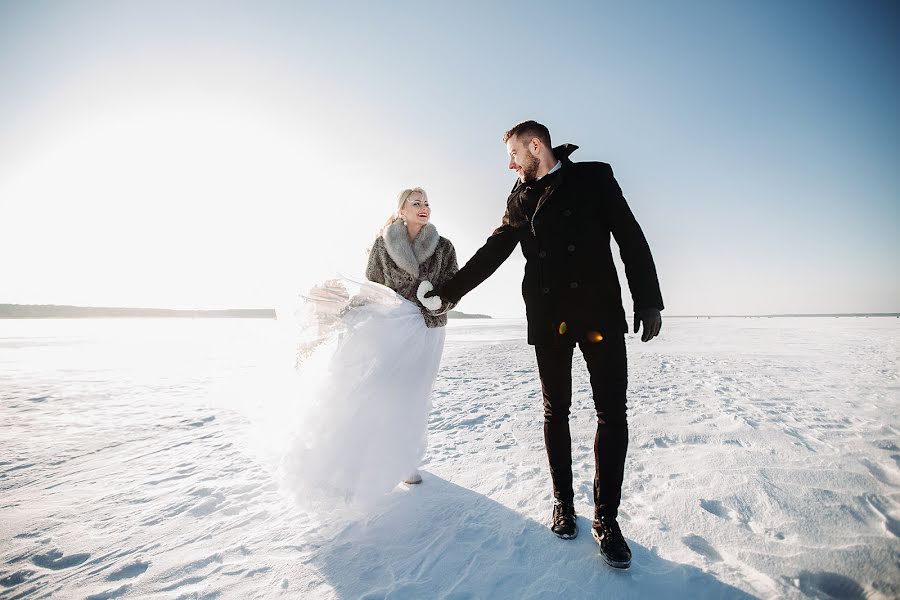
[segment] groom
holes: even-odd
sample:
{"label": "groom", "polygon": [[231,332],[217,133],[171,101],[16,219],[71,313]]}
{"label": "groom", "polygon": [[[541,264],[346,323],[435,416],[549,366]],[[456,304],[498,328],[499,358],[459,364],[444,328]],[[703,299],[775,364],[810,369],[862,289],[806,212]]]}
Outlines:
{"label": "groom", "polygon": [[534,121],[526,121],[510,129],[503,137],[510,158],[508,168],[517,172],[518,180],[510,193],[501,225],[457,274],[431,293],[454,303],[490,276],[520,243],[526,262],[522,291],[526,307],[528,343],[534,345],[543,394],[544,436],[555,497],[550,529],[560,538],[571,539],[577,536],[571,464],[571,441],[568,419],[572,390],[571,370],[574,346],[578,343],[589,370],[596,415],[593,536],[597,539],[605,561],[613,567],[628,568],[632,555],[617,523],[628,438],[626,415],[627,368],[624,335],[628,328],[621,300],[621,291],[609,244],[611,233],[619,246],[634,304],[634,333],[643,325],[642,341],[649,341],[660,332],[663,305],[655,267],[645,236],[630,210],[608,164],[600,162],[572,162],[569,157],[578,147],[567,143],[553,149],[548,128]]}

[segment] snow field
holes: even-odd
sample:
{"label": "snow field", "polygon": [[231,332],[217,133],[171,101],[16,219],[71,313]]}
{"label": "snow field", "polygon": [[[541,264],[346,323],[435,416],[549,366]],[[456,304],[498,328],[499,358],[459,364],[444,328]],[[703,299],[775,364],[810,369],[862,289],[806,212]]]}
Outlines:
{"label": "snow field", "polygon": [[450,324],[441,373],[436,382],[422,486],[400,486],[370,513],[351,518],[302,512],[247,448],[246,421],[198,400],[230,373],[263,371],[275,360],[270,322],[160,322],[0,323],[0,597],[123,598],[629,598],[892,598],[900,595],[900,438],[898,434],[898,319],[667,319],[661,337],[647,345],[628,337],[630,446],[619,521],[634,553],[633,568],[622,573],[605,567],[590,536],[594,417],[586,369],[576,349],[571,425],[579,538],[558,540],[545,528],[552,497],[542,437],[541,397],[532,347],[525,345],[522,321],[457,321]]}

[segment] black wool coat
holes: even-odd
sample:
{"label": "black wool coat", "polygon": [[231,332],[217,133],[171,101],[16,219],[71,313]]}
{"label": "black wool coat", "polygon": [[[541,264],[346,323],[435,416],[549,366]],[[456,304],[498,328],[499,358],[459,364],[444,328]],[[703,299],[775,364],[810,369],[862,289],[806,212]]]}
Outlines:
{"label": "black wool coat", "polygon": [[636,311],[646,308],[664,308],[653,258],[644,235],[628,206],[609,164],[600,162],[572,162],[568,157],[578,146],[565,144],[554,149],[555,157],[561,161],[561,168],[535,182],[516,183],[509,197],[502,223],[459,272],[442,286],[443,296],[453,299],[460,298],[489,277],[519,245],[526,260],[522,289],[528,324],[528,343],[534,345],[584,343],[597,343],[606,335],[620,335],[628,330],[621,298],[621,290],[610,247],[611,234],[619,247]]}

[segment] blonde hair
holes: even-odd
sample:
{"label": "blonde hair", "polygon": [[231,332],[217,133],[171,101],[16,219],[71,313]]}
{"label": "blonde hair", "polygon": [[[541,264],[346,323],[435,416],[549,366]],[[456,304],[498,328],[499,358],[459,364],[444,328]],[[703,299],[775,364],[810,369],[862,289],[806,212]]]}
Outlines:
{"label": "blonde hair", "polygon": [[415,187],[402,190],[398,196],[396,211],[389,217],[384,226],[385,228],[400,220],[400,212],[404,205],[411,195],[417,193],[421,194],[424,201],[427,202],[428,200],[427,194],[423,188],[419,187]]}

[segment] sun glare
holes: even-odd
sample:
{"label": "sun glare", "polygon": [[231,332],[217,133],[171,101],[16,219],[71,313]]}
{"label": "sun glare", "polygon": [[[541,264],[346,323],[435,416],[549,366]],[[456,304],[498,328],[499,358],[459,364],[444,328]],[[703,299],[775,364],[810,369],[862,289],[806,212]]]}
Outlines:
{"label": "sun glare", "polygon": [[[19,237],[15,246],[28,249],[17,266],[10,266],[53,301],[60,297],[60,279],[68,295],[82,302],[211,305],[249,303],[268,301],[260,289],[285,250],[278,246],[291,237],[290,224],[299,221],[297,197],[311,192],[309,180],[299,189],[298,165],[310,165],[310,157],[297,139],[282,132],[271,119],[239,106],[230,106],[215,98],[187,100],[179,98],[108,108],[69,119],[69,126],[31,147],[41,149],[20,157],[18,167],[0,186],[1,195],[13,199],[13,217],[0,226],[5,236]],[[48,277],[66,264],[65,274]],[[33,232],[40,231],[42,240],[33,239]]]}

